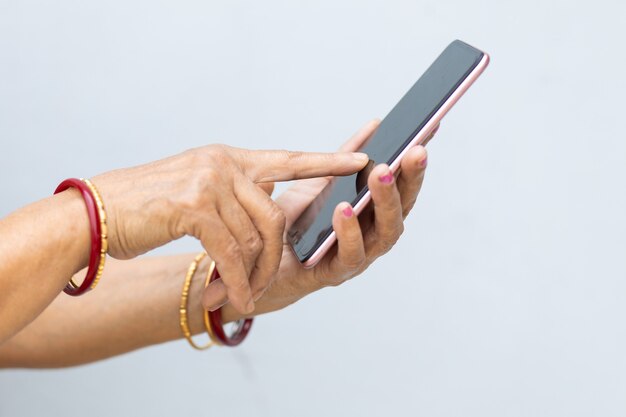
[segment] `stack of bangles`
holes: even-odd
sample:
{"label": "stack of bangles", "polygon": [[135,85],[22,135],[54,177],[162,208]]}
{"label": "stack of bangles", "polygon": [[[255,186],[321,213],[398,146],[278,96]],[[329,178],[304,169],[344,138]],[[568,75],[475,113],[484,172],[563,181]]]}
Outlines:
{"label": "stack of bangles", "polygon": [[67,294],[73,296],[79,296],[96,287],[103,272],[106,256],[108,250],[107,235],[107,221],[103,203],[99,193],[93,183],[87,179],[80,179],[73,178],[63,181],[56,189],[54,194],[62,192],[72,187],[77,189],[81,194],[85,203],[90,223],[91,247],[88,268],[85,278],[79,286],[72,277],[69,282],[65,287],[63,291]]}
{"label": "stack of bangles", "polygon": [[[205,327],[210,339],[208,343],[203,345],[198,345],[192,338],[188,322],[188,301],[189,291],[192,280],[201,261],[207,256],[207,252],[201,252],[194,258],[189,267],[186,274],[181,297],[180,310],[180,323],[181,329],[185,338],[194,349],[201,350],[207,349],[214,345],[237,346],[244,340],[248,333],[253,322],[252,318],[238,320],[231,335],[227,335],[223,326],[221,314],[221,308],[214,311],[204,311],[203,319]],[[215,266],[215,262],[211,261],[204,284],[205,289],[212,282],[220,278],[218,270]]]}
{"label": "stack of bangles", "polygon": [[[76,188],[81,194],[85,203],[90,224],[91,248],[87,272],[84,280],[79,286],[72,277],[63,290],[67,294],[73,296],[80,296],[96,287],[103,273],[106,256],[108,250],[107,231],[107,220],[103,201],[98,191],[91,181],[87,179],[70,178],[59,184],[54,193],[57,194],[71,188]],[[196,256],[190,265],[186,275],[181,298],[180,311],[180,325],[184,335],[194,349],[203,350],[215,345],[236,346],[244,340],[250,329],[253,319],[243,319],[236,322],[234,330],[230,336],[226,334],[222,322],[221,308],[211,312],[204,311],[204,323],[211,340],[205,345],[197,345],[192,339],[188,321],[188,298],[190,285],[200,262],[208,255],[205,251]],[[205,289],[211,282],[221,278],[212,260],[205,282]]]}

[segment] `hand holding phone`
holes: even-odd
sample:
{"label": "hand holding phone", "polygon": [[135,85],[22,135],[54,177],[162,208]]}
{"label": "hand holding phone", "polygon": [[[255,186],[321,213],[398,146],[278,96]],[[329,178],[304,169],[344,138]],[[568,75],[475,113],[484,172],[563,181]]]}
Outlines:
{"label": "hand holding phone", "polygon": [[336,233],[333,227],[334,214],[338,204],[345,201],[358,216],[371,200],[370,184],[366,181],[370,178],[369,172],[376,164],[385,163],[389,166],[391,178],[400,166],[403,158],[411,148],[423,142],[433,133],[443,117],[485,69],[489,61],[489,55],[458,40],[449,45],[385,118],[375,133],[359,149],[369,155],[371,163],[359,173],[344,177],[336,177],[331,180],[291,226],[287,234],[287,238],[294,253],[305,267],[312,267],[326,254],[336,241]]}
{"label": "hand holding phone", "polygon": [[[391,183],[380,181],[380,177],[385,175],[385,163],[378,166],[370,173],[372,205],[358,217],[353,213],[344,213],[347,203],[340,203],[333,212],[332,223],[338,241],[321,260],[312,268],[304,268],[292,251],[285,247],[279,271],[270,288],[270,292],[279,291],[281,299],[291,303],[305,295],[322,287],[338,285],[351,278],[358,275],[380,256],[388,252],[398,239],[403,231],[403,221],[415,202],[422,184],[426,167],[427,153],[425,147],[417,146],[410,149],[402,160],[400,170]],[[328,177],[298,181],[276,198],[276,203],[286,215],[287,229],[330,181]],[[380,124],[379,120],[373,120],[365,125],[340,148],[343,152],[357,149],[372,136]]]}

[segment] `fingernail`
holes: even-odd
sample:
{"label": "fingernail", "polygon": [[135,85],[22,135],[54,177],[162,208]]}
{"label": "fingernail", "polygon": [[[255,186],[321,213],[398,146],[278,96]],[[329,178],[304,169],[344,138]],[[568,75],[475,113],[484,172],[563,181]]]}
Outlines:
{"label": "fingernail", "polygon": [[349,218],[352,217],[353,213],[353,210],[351,206],[349,205],[343,209],[342,212],[343,213],[345,217]]}
{"label": "fingernail", "polygon": [[226,302],[219,303],[212,306],[208,309],[208,311],[213,312],[219,309],[225,305],[228,301],[224,301]]}
{"label": "fingernail", "polygon": [[392,172],[390,170],[389,173],[381,176],[379,177],[379,181],[384,184],[390,184],[393,182],[394,176]]}
{"label": "fingernail", "polygon": [[360,152],[353,153],[354,156],[357,161],[361,163],[365,163],[369,161],[369,158],[367,154],[361,152]]}
{"label": "fingernail", "polygon": [[420,167],[425,168],[428,164],[428,157],[426,156],[420,163]]}
{"label": "fingernail", "polygon": [[252,298],[251,298],[247,304],[246,307],[246,313],[251,313],[253,312],[255,308],[255,304]]}
{"label": "fingernail", "polygon": [[228,301],[229,300],[223,301],[225,302],[215,304],[208,308],[208,310],[212,312],[221,308],[225,306]]}

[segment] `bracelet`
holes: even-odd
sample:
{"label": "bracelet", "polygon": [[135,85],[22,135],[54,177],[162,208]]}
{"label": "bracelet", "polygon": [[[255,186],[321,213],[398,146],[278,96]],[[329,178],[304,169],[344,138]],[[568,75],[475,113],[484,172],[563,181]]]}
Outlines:
{"label": "bracelet", "polygon": [[185,338],[194,349],[201,350],[207,349],[215,344],[212,339],[205,345],[198,345],[193,341],[188,322],[188,298],[191,282],[200,262],[207,256],[207,252],[202,252],[197,255],[191,263],[187,271],[183,287],[179,311],[180,313],[180,323],[181,329]]}
{"label": "bracelet", "polygon": [[[209,334],[214,336],[215,340],[220,344],[233,347],[239,345],[246,337],[250,330],[253,320],[252,318],[241,319],[235,322],[235,327],[231,335],[227,336],[224,330],[222,321],[221,308],[211,311],[205,311],[205,325]],[[204,285],[221,278],[214,262],[212,262],[207,279],[208,283]]]}
{"label": "bracelet", "polygon": [[[213,330],[209,316],[209,311],[205,309],[203,316],[204,325],[207,332],[210,338],[214,344],[218,345],[222,345],[221,341],[217,338]],[[212,260],[209,267],[206,277],[204,287],[207,288],[211,281],[211,277],[212,277],[216,268],[215,261]]]}
{"label": "bracelet", "polygon": [[65,287],[63,291],[67,294],[73,296],[79,296],[96,287],[103,273],[106,256],[108,250],[107,233],[106,215],[101,197],[94,185],[87,179],[81,179],[71,178],[62,182],[55,190],[54,195],[66,190],[71,187],[78,189],[82,196],[86,206],[90,224],[91,246],[90,255],[87,273],[81,285],[79,285],[71,278],[69,282]]}

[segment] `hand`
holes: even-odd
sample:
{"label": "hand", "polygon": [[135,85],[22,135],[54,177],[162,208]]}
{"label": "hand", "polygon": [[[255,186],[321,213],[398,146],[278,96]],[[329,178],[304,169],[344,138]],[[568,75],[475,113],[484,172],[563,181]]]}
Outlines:
{"label": "hand", "polygon": [[[380,256],[390,250],[403,232],[403,221],[413,207],[422,185],[427,161],[426,149],[422,146],[418,146],[409,150],[401,163],[401,169],[395,176],[391,174],[387,165],[381,164],[375,167],[368,177],[368,184],[372,197],[372,204],[359,217],[355,216],[349,203],[343,202],[336,207],[333,218],[333,226],[337,236],[337,243],[314,269],[304,269],[289,247],[284,249],[278,274],[265,294],[258,302],[254,315],[260,314],[281,309],[310,293],[327,286],[336,286],[361,273]],[[285,213],[288,228],[328,182],[330,178],[316,178],[298,182],[277,198],[276,203]],[[379,121],[371,121],[342,146],[341,151],[354,151],[371,136],[379,125]],[[231,309],[225,308],[223,318],[228,321],[240,318]],[[438,127],[423,145],[431,139]]]}
{"label": "hand", "polygon": [[280,151],[252,151],[220,145],[210,145],[142,166],[109,172],[92,179],[101,192],[107,212],[109,225],[109,254],[115,258],[128,259],[186,235],[196,237],[215,261],[222,276],[223,285],[213,286],[205,291],[202,304],[209,309],[215,309],[228,300],[240,313],[250,313],[254,308],[254,298],[258,298],[277,272],[283,249],[284,213],[258,184],[331,175],[348,175],[360,170],[367,162],[367,155],[347,152],[329,154]]}

